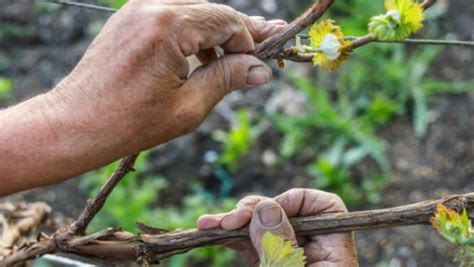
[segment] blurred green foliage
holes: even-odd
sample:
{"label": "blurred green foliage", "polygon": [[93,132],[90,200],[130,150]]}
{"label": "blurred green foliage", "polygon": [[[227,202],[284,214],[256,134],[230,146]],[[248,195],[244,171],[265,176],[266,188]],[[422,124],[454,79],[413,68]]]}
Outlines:
{"label": "blurred green foliage", "polygon": [[40,15],[49,13],[60,8],[62,6],[54,4],[45,2],[35,2],[33,3],[34,5],[35,13]]}
{"label": "blurred green foliage", "polygon": [[384,12],[384,1],[358,0],[347,0],[345,1],[339,1],[334,3],[329,10],[326,16],[336,19],[337,24],[340,25],[346,35],[354,35],[358,36],[367,34],[368,22],[371,16],[386,12]]}
{"label": "blurred green foliage", "polygon": [[0,75],[0,101],[4,101],[9,99],[11,96],[12,90],[14,85],[13,80],[9,79],[10,78],[2,77]]}
{"label": "blurred green foliage", "polygon": [[100,2],[109,6],[115,8],[119,9],[120,8],[126,3],[129,1],[127,0],[100,0]]}
{"label": "blurred green foliage", "polygon": [[28,38],[34,36],[35,36],[35,30],[32,26],[24,25],[20,25],[8,23],[4,23],[0,24],[0,39],[15,38],[21,39],[24,38]]}
{"label": "blurred green foliage", "polygon": [[118,8],[119,8],[125,4],[128,0],[107,0],[107,1],[111,7]]}
{"label": "blurred green foliage", "polygon": [[0,58],[0,71],[3,71],[7,70],[10,64],[9,60],[8,59]]}
{"label": "blurred green foliage", "polygon": [[[296,156],[306,150],[310,150],[311,154],[317,154],[313,163],[308,166],[308,173],[315,178],[315,186],[339,194],[347,204],[354,204],[364,199],[375,201],[379,198],[378,194],[380,182],[382,175],[378,173],[373,175],[379,179],[367,179],[363,189],[361,185],[357,186],[349,177],[349,173],[352,167],[366,157],[371,158],[377,165],[383,175],[389,172],[389,162],[384,152],[385,146],[384,142],[375,135],[375,127],[382,119],[386,120],[390,118],[393,108],[379,108],[381,100],[377,99],[367,105],[368,110],[361,114],[357,108],[358,103],[348,104],[349,100],[345,101],[336,101],[332,100],[328,90],[321,85],[316,87],[310,80],[294,75],[292,79],[296,87],[306,93],[308,99],[307,110],[298,116],[292,117],[278,115],[273,118],[275,125],[285,134],[280,149],[283,156],[289,158]],[[319,77],[318,82],[323,83],[325,78]]]}
{"label": "blurred green foliage", "polygon": [[228,168],[232,172],[236,171],[239,160],[247,154],[254,140],[255,135],[255,131],[252,127],[250,113],[247,109],[241,109],[236,112],[236,121],[228,133],[221,131],[217,131],[213,133],[214,139],[224,144],[224,148],[218,160],[218,163]]}
{"label": "blurred green foliage", "polygon": [[[389,161],[385,152],[386,144],[377,134],[377,130],[388,123],[395,116],[408,116],[412,118],[414,132],[420,139],[427,134],[431,117],[429,110],[429,103],[432,96],[439,93],[462,93],[474,88],[474,81],[458,82],[446,82],[428,74],[428,70],[443,48],[431,46],[407,47],[403,45],[372,44],[356,50],[346,63],[335,73],[329,73],[315,69],[313,78],[307,78],[295,73],[289,74],[290,81],[307,96],[307,104],[303,113],[293,117],[282,115],[272,116],[272,120],[277,128],[284,134],[280,149],[281,154],[285,159],[302,155],[312,155],[314,160],[308,167],[308,172],[315,182],[315,186],[338,194],[351,206],[363,201],[377,202],[380,198],[380,192],[387,180],[389,172]],[[335,3],[330,10],[331,16],[343,29],[347,36],[359,36],[367,33],[367,22],[370,17],[383,11],[383,1],[377,2],[369,0],[350,0]],[[352,174],[355,166],[364,161],[365,170],[358,177]],[[367,168],[367,161],[375,163],[377,168]]]}
{"label": "blurred green foliage", "polygon": [[[150,165],[148,158],[150,152],[144,152],[139,157],[135,165],[137,170],[129,174],[118,184],[108,199],[103,209],[94,219],[88,230],[94,232],[112,226],[121,226],[124,230],[136,233],[135,223],[139,221],[152,226],[172,230],[180,228],[195,228],[196,220],[202,215],[208,213],[216,213],[232,209],[236,201],[230,198],[213,200],[202,194],[194,194],[186,196],[182,200],[182,196],[177,196],[182,203],[180,208],[176,204],[167,206],[162,203],[158,205],[156,201],[160,196],[160,192],[169,186],[164,177],[145,175]],[[166,262],[165,266],[185,266],[191,263],[206,263],[206,266],[225,266],[235,259],[235,252],[219,247],[212,247],[193,250],[192,252],[176,256]],[[80,187],[92,196],[98,191],[107,178],[112,174],[118,163],[118,161],[99,170],[87,174],[81,179]]]}

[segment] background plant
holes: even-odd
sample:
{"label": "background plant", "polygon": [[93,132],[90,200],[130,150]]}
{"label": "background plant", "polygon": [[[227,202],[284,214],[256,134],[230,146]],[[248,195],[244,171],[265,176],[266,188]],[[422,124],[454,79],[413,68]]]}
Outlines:
{"label": "background plant", "polygon": [[[387,182],[390,171],[385,142],[378,134],[378,130],[389,123],[394,117],[406,117],[412,120],[413,130],[418,138],[422,138],[427,134],[432,115],[429,108],[438,93],[462,93],[474,88],[474,81],[444,81],[427,73],[437,56],[443,51],[442,47],[425,46],[414,47],[409,50],[403,45],[374,44],[357,49],[345,64],[335,73],[329,73],[317,69],[313,71],[310,78],[292,72],[289,77],[290,82],[307,96],[306,106],[303,113],[292,117],[280,114],[271,114],[270,119],[283,135],[279,153],[287,160],[295,160],[299,157],[314,157],[313,163],[308,164],[308,174],[313,177],[315,186],[337,193],[350,205],[355,205],[363,201],[377,202],[380,198],[380,191]],[[368,14],[377,14],[383,10],[383,3],[364,0],[335,2],[330,16],[348,35],[361,36],[367,32]],[[357,173],[355,167],[361,164],[376,165],[363,173]],[[437,30],[434,25],[429,25],[424,36],[433,36]],[[441,14],[437,11],[426,14],[429,19]]]}
{"label": "background plant", "polygon": [[5,77],[1,77],[0,75],[0,101],[4,101],[8,100],[11,96],[11,94],[13,87],[13,81],[10,79]]}
{"label": "background plant", "polygon": [[228,169],[232,172],[236,171],[238,163],[248,152],[257,134],[257,128],[251,126],[251,118],[249,110],[245,109],[241,109],[236,112],[236,120],[234,124],[228,132],[218,130],[213,134],[214,139],[222,143],[224,148],[218,159],[218,163]]}

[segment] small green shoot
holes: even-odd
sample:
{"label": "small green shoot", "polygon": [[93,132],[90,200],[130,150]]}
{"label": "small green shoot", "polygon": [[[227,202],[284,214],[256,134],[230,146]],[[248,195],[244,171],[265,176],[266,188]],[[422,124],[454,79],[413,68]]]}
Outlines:
{"label": "small green shoot", "polygon": [[441,204],[439,204],[434,216],[431,221],[436,230],[447,240],[460,248],[459,252],[455,260],[465,267],[474,267],[474,229],[472,228],[471,221],[465,208],[461,214],[454,211]]}
{"label": "small green shoot", "polygon": [[296,248],[296,249],[292,247],[291,241],[286,241],[281,237],[272,233],[267,231],[263,234],[261,238],[262,250],[262,255],[261,260],[260,267],[305,267],[306,258],[304,255],[304,250],[301,248]]}
{"label": "small green shoot", "polygon": [[386,14],[372,17],[369,24],[369,32],[377,38],[381,40],[392,41],[402,41],[409,37],[413,33],[414,33],[423,26],[422,22],[424,18],[423,10],[418,2],[411,0],[385,0],[385,4]]}

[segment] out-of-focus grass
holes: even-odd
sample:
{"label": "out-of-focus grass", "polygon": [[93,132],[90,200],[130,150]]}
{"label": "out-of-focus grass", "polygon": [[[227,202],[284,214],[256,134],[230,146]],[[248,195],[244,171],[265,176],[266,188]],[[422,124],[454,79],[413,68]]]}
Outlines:
{"label": "out-of-focus grass", "polygon": [[243,109],[236,112],[236,121],[229,131],[230,132],[216,131],[213,134],[214,139],[222,143],[224,148],[217,162],[233,172],[236,171],[239,160],[247,154],[255,138],[256,134],[252,127],[250,113],[247,109]]}
{"label": "out-of-focus grass", "polygon": [[[295,88],[304,92],[307,97],[307,103],[304,112],[297,116],[270,115],[274,124],[283,133],[283,140],[280,146],[281,156],[290,160],[301,155],[313,155],[314,161],[307,166],[309,175],[314,178],[316,187],[338,193],[350,206],[364,201],[377,202],[381,197],[379,193],[386,182],[390,172],[389,161],[386,154],[387,143],[377,136],[377,130],[387,125],[394,116],[406,116],[411,118],[415,135],[421,139],[427,134],[431,117],[429,110],[430,99],[439,93],[462,93],[474,88],[474,81],[451,82],[443,81],[429,74],[428,70],[437,56],[443,51],[443,47],[424,46],[412,47],[409,51],[405,45],[372,44],[356,50],[346,64],[333,74],[315,69],[311,78],[297,73],[286,72]],[[367,23],[370,17],[383,12],[383,1],[359,0],[338,1],[331,7],[329,16],[342,26],[344,33],[349,36],[358,36],[367,34]],[[351,175],[355,166],[368,159],[378,167],[365,170],[362,178]],[[442,14],[437,8],[436,14],[428,14],[429,18]]]}
{"label": "out-of-focus grass", "polygon": [[9,79],[10,78],[2,77],[0,75],[0,101],[5,101],[11,98],[11,96],[12,90],[14,85],[13,80]]}

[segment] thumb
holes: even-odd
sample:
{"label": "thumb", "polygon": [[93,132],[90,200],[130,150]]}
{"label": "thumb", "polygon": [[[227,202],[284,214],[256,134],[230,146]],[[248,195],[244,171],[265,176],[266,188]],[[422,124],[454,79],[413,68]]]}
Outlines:
{"label": "thumb", "polygon": [[193,72],[183,86],[184,92],[187,99],[194,102],[189,104],[197,108],[202,107],[206,108],[205,113],[209,112],[223,97],[234,90],[250,88],[268,83],[272,78],[272,69],[260,60],[253,56],[240,54],[227,55],[220,58],[207,65],[202,65]]}
{"label": "thumb", "polygon": [[273,200],[264,200],[257,205],[254,211],[250,225],[250,234],[251,240],[253,245],[261,258],[262,254],[261,238],[264,233],[268,231],[276,235],[283,237],[287,241],[291,241],[296,248],[297,243],[294,231],[286,215],[283,210],[277,202]]}

